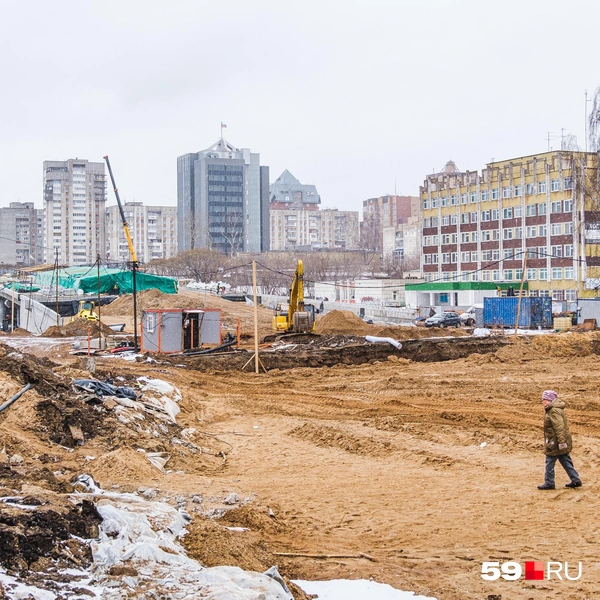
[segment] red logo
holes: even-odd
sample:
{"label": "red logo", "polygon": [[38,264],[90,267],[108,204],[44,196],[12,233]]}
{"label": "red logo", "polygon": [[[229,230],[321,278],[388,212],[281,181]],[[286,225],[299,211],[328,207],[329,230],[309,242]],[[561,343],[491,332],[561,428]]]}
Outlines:
{"label": "red logo", "polygon": [[544,580],[544,562],[525,561],[525,580]]}

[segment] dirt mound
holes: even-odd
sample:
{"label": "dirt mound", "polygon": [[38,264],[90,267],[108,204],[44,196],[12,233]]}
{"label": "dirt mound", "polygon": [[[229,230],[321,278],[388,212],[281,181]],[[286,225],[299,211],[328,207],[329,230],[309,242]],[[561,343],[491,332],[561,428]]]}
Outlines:
{"label": "dirt mound", "polygon": [[354,313],[350,311],[345,311],[335,310],[326,314],[317,321],[317,333],[321,334],[334,333],[344,334],[367,335],[371,328],[359,317]]}
{"label": "dirt mound", "polygon": [[334,310],[326,314],[317,321],[317,334],[351,334],[362,336],[390,337],[397,340],[417,339],[428,337],[459,337],[471,335],[470,333],[460,328],[447,329],[433,328],[421,328],[401,325],[395,326],[372,324],[367,323],[351,311]]}
{"label": "dirt mound", "polygon": [[80,318],[76,318],[63,326],[52,326],[45,330],[41,337],[49,337],[53,338],[86,336],[89,334],[93,337],[97,337],[101,331],[102,336],[110,336],[117,333],[104,323],[99,324],[95,321],[90,321]]}
{"label": "dirt mound", "polygon": [[318,446],[329,448],[331,447],[340,449],[353,454],[376,456],[385,456],[397,450],[390,442],[382,442],[366,436],[359,436],[341,432],[330,427],[318,426],[308,423],[305,424],[291,431],[289,435],[312,442]]}

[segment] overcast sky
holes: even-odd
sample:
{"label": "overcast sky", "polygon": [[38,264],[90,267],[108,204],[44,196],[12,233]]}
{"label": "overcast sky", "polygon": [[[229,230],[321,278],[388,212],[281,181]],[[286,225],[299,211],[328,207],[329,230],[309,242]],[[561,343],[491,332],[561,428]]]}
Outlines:
{"label": "overcast sky", "polygon": [[[108,153],[122,199],[154,205],[176,205],[176,160],[179,155],[204,149],[219,139],[221,122],[226,123],[225,136],[232,144],[259,152],[274,181],[286,167],[303,183],[316,185],[325,207],[360,211],[364,199],[390,193],[415,195],[426,174],[441,169],[450,157],[461,170],[479,170],[493,158],[497,161],[546,151],[548,131],[552,132],[551,147],[559,149],[561,130],[575,135],[584,148],[585,90],[591,96],[600,84],[597,41],[600,4],[597,0],[506,0],[494,3],[477,0],[305,0],[293,3],[280,0],[174,0],[26,1],[4,3],[0,24],[0,63],[2,73],[0,155],[0,207],[12,201],[32,201],[42,207],[42,161],[80,157],[99,162]],[[109,204],[116,203],[109,188]]]}

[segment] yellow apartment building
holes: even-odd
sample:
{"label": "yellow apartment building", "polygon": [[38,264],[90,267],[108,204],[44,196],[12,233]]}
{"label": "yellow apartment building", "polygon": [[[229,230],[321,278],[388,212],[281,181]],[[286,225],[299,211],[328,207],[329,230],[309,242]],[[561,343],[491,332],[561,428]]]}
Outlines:
{"label": "yellow apartment building", "polygon": [[442,172],[428,175],[419,191],[423,216],[422,239],[422,269],[426,283],[447,282],[477,282],[476,287],[513,286],[516,294],[523,283],[523,293],[532,296],[548,296],[557,301],[572,301],[580,297],[596,296],[600,287],[600,204],[598,194],[598,154],[560,150],[491,163],[481,171],[459,171],[454,162],[449,161]]}

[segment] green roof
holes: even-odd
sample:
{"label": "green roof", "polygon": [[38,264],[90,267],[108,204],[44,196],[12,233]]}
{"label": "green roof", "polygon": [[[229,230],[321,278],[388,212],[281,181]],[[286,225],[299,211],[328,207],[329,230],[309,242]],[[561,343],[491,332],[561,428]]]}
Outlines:
{"label": "green roof", "polygon": [[[507,283],[505,282],[468,282],[446,281],[437,281],[435,282],[426,282],[418,284],[405,284],[405,291],[430,291],[434,292],[438,291],[481,290],[497,290],[498,286],[501,290],[506,290],[510,287],[514,288],[520,288],[520,282]],[[528,281],[523,282],[523,289],[528,290]]]}

